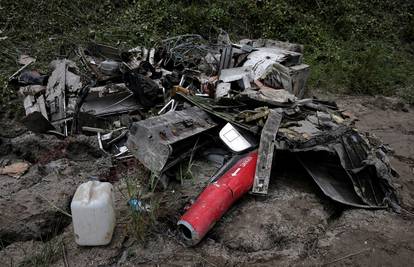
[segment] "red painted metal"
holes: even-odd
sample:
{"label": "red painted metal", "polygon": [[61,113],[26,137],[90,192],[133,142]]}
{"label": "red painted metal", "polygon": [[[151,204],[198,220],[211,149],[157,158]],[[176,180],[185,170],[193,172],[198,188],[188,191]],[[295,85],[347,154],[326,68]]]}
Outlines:
{"label": "red painted metal", "polygon": [[252,188],[255,174],[257,158],[257,151],[253,151],[242,158],[215,182],[208,185],[204,191],[199,196],[195,202],[181,218],[178,224],[184,238],[189,245],[196,245],[214,225],[232,205],[238,199],[245,194]]}

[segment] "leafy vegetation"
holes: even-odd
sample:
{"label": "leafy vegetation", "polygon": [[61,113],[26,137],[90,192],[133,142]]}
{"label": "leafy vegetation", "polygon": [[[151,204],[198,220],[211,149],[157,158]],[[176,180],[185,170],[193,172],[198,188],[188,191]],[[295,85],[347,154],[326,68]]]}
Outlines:
{"label": "leafy vegetation", "polygon": [[413,103],[414,61],[414,2],[410,0],[254,0],[219,1],[215,0],[185,0],[177,1],[155,0],[106,0],[98,2],[87,0],[60,1],[56,0],[25,1],[1,0],[0,8],[0,83],[3,88],[0,96],[3,101],[8,101],[13,96],[12,92],[6,85],[6,78],[19,68],[15,60],[20,53],[28,53],[38,59],[35,67],[44,70],[51,59],[61,56],[70,56],[73,46],[93,39],[97,41],[123,47],[142,45],[148,46],[160,39],[178,34],[189,33],[198,33],[207,38],[216,36],[220,28],[229,32],[234,40],[241,38],[272,38],[305,44],[305,61],[313,67],[309,83],[310,88],[343,93],[399,95]]}

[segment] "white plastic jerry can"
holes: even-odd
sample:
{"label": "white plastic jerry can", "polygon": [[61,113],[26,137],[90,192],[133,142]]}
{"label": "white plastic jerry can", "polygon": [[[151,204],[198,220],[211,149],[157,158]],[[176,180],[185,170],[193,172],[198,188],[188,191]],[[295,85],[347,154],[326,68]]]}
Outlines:
{"label": "white plastic jerry can", "polygon": [[83,246],[96,246],[109,244],[112,238],[113,233],[116,221],[115,214],[113,188],[111,184],[106,182],[90,181],[80,185],[77,189],[71,203],[71,210],[76,244]]}

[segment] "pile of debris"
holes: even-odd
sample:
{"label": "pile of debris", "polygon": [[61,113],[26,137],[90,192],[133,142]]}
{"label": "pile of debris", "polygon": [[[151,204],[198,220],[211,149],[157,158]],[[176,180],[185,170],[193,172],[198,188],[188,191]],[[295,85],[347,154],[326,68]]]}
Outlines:
{"label": "pile of debris", "polygon": [[149,49],[140,46],[124,52],[109,46],[93,43],[77,50],[76,61],[81,64],[81,69],[72,60],[62,59],[52,61],[50,76],[28,69],[31,59],[10,79],[19,85],[26,112],[24,123],[28,129],[36,133],[54,134],[63,137],[76,134],[96,135],[102,151],[117,161],[135,157],[167,186],[178,164],[195,153],[214,146],[222,146],[221,168],[211,179],[209,185],[178,223],[184,239],[190,245],[197,244],[235,201],[249,191],[254,194],[267,195],[272,168],[287,152],[294,156],[295,164],[302,166],[327,197],[345,205],[361,208],[391,208],[398,211],[400,206],[391,180],[396,174],[390,166],[386,154],[390,150],[372,135],[359,133],[354,127],[354,117],[345,111],[340,111],[335,103],[311,98],[304,98],[306,81],[309,74],[309,66],[303,63],[303,46],[266,39],[242,40],[238,43],[232,43],[226,34],[221,34],[215,43],[204,40],[201,36],[189,34],[166,39]]}

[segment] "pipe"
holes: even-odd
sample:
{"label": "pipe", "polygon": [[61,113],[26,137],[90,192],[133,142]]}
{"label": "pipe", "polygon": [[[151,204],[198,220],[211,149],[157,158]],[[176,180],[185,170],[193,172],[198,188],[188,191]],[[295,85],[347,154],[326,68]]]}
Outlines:
{"label": "pipe", "polygon": [[216,181],[208,185],[189,209],[180,219],[177,224],[184,240],[188,245],[192,246],[197,244],[232,205],[237,200],[252,188],[255,174],[257,158],[258,155],[257,150],[248,154],[239,160],[226,172]]}

